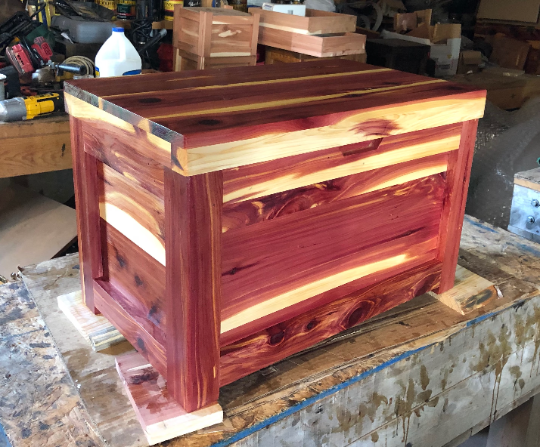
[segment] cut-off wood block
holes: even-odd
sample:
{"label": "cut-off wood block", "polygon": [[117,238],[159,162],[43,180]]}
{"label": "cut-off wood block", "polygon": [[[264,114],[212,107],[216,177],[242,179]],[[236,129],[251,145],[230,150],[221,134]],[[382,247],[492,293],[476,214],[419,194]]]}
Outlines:
{"label": "cut-off wood block", "polygon": [[480,307],[484,306],[496,298],[502,298],[502,294],[492,282],[458,265],[456,269],[455,283],[453,288],[441,294],[429,293],[442,303],[463,315],[464,315]]}
{"label": "cut-off wood block", "polygon": [[94,351],[100,351],[125,340],[124,336],[104,317],[100,315],[96,315],[84,304],[81,291],[77,291],[68,294],[62,295],[57,298],[58,302],[58,306],[83,337],[89,341]]}
{"label": "cut-off wood block", "polygon": [[193,412],[188,413],[168,394],[165,380],[138,352],[130,352],[117,357],[116,362],[117,370],[124,385],[128,396],[150,445],[152,445],[223,422],[223,412],[221,406],[216,403]]}

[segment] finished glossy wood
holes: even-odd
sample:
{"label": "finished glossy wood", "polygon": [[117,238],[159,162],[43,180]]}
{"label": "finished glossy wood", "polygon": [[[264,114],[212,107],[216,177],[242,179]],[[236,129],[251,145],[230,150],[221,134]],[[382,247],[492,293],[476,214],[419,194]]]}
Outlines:
{"label": "finished glossy wood", "polygon": [[452,288],[478,117],[482,116],[486,94],[459,85],[344,60],[324,60],[291,65],[223,69],[149,75],[123,79],[76,80],[66,84],[66,102],[72,123],[84,299],[89,308],[101,311],[167,381],[168,395],[178,402],[183,411],[192,412],[216,404],[220,387],[295,353],[429,290],[446,291]]}

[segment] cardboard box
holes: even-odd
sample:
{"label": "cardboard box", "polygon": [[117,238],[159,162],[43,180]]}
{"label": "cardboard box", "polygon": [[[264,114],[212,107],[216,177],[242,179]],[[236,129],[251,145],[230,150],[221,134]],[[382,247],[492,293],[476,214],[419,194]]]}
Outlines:
{"label": "cardboard box", "polygon": [[457,73],[461,41],[461,24],[438,24],[434,26],[430,26],[425,23],[406,34],[401,34],[384,30],[380,35],[384,38],[391,38],[402,39],[431,46],[430,56],[435,62],[435,76],[451,76]]}
{"label": "cardboard box", "polygon": [[488,19],[508,21],[515,21],[531,23],[537,23],[540,9],[540,0],[514,0],[510,1],[506,0],[481,0],[478,11],[477,16],[478,19]]}
{"label": "cardboard box", "polygon": [[261,8],[266,11],[272,11],[287,14],[299,16],[306,16],[306,5],[285,4],[263,3]]}
{"label": "cardboard box", "polygon": [[457,73],[459,74],[476,73],[480,71],[480,67],[479,66],[482,62],[482,55],[480,51],[464,50],[460,54]]}
{"label": "cardboard box", "polygon": [[501,34],[494,35],[492,42],[493,50],[489,60],[494,63],[495,63],[501,67],[522,70],[524,67],[526,62],[530,47],[529,43],[507,37]]}

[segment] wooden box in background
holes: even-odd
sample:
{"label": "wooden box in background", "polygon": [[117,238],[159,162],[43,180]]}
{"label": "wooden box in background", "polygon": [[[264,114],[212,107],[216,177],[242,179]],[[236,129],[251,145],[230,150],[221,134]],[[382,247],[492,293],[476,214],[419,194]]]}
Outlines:
{"label": "wooden box in background", "polygon": [[86,306],[105,315],[167,381],[167,391],[188,412],[217,402],[220,387],[293,354],[429,290],[446,291],[453,286],[477,122],[484,112],[485,92],[444,81],[345,60],[328,60],[266,66],[176,73],[69,81],[65,87],[66,106],[70,114],[83,289]]}
{"label": "wooden box in background", "polygon": [[265,47],[265,64],[288,63],[296,63],[316,60],[335,59],[345,59],[365,63],[366,61],[366,53],[353,54],[351,55],[337,56],[326,58],[322,58],[276,48],[270,47]]}
{"label": "wooden box in background", "polygon": [[232,9],[216,8],[189,8],[175,7],[173,31],[173,45],[175,49],[175,67],[177,71],[188,69],[203,69],[212,67],[235,66],[255,65],[256,59],[258,32],[258,17]]}
{"label": "wooden box in background", "polygon": [[306,17],[295,16],[271,11],[266,11],[259,8],[250,8],[249,12],[255,16],[259,17],[259,44],[316,57],[329,57],[365,53],[366,36],[354,33],[356,26],[356,17],[348,15],[306,9]]}

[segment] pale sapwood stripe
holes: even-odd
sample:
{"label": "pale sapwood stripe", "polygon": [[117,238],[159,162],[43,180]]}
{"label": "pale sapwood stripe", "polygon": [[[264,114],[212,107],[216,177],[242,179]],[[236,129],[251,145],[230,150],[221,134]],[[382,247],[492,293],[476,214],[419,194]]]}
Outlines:
{"label": "pale sapwood stripe", "polygon": [[210,54],[210,57],[238,57],[251,56],[251,52],[216,52]]}
{"label": "pale sapwood stripe", "polygon": [[[103,122],[129,133],[135,137],[135,126],[122,119],[117,117],[71,95],[65,94],[65,101],[70,115],[82,120],[84,125],[84,120]],[[171,143],[160,138],[154,135],[150,132],[150,123],[145,119],[141,118],[137,127],[146,132],[146,139],[156,150],[155,154],[148,154],[155,160],[168,166],[170,165],[171,151]],[[100,107],[103,107],[103,99],[99,98]]]}
{"label": "pale sapwood stripe", "polygon": [[260,22],[259,25],[261,27],[269,28],[278,30],[282,31],[291,32],[296,34],[309,35],[314,35],[321,34],[321,32],[320,31],[316,32],[309,32],[308,30],[304,29],[296,28],[292,27],[275,25],[276,24],[264,23]]}
{"label": "pale sapwood stripe", "polygon": [[284,309],[347,283],[361,278],[371,274],[393,268],[411,260],[414,256],[408,253],[402,254],[371,263],[355,267],[315,281],[264,301],[240,312],[226,319],[221,322],[221,334],[225,333],[253,321]]}
{"label": "pale sapwood stripe", "polygon": [[165,249],[162,242],[153,234],[136,220],[124,211],[109,203],[99,203],[100,217],[122,234],[163,265],[165,265]]}
{"label": "pale sapwood stripe", "polygon": [[385,131],[385,136],[396,135],[481,118],[485,107],[485,98],[461,99],[446,97],[417,103],[392,105],[384,108],[359,111],[332,125],[290,132],[272,133],[244,140],[197,147],[188,149],[176,148],[176,157],[180,166],[173,165],[173,170],[183,175],[189,176],[273,160],[315,151],[352,144],[379,138],[381,134],[365,133],[361,130],[361,124],[383,119],[389,123]]}
{"label": "pale sapwood stripe", "polygon": [[[324,170],[310,173],[301,177],[294,174],[291,174],[264,182],[254,184],[231,192],[224,195],[224,203],[238,201],[247,201],[277,193],[294,189],[322,182],[405,162],[458,149],[459,145],[459,136],[431,142],[420,144],[373,156],[360,160]],[[414,180],[431,175],[446,171],[447,163],[413,171],[398,176],[365,189],[360,193],[365,193]]]}
{"label": "pale sapwood stripe", "polygon": [[[149,116],[148,120],[154,120],[170,118],[177,118],[187,116],[194,116],[210,114],[230,113],[244,111],[267,109],[279,107],[303,104],[313,102],[339,98],[354,95],[400,90],[412,87],[447,82],[441,79],[430,80],[395,86],[373,88],[358,90],[353,90],[340,93],[307,97],[300,97],[273,101],[261,102],[255,102],[248,104],[221,107],[212,109],[194,110],[184,112],[162,115]],[[256,97],[252,99],[256,101]]]}
{"label": "pale sapwood stripe", "polygon": [[[232,83],[224,85],[217,85],[217,84],[205,86],[182,88],[177,89],[187,91],[225,88],[254,85],[284,83],[294,81],[302,81],[357,75],[393,71],[388,68],[381,68],[379,69],[365,70],[353,72],[344,72],[319,75],[314,75],[299,77],[267,80]],[[102,98],[112,98],[116,97],[157,94],[168,92],[173,92],[176,90],[160,90],[158,91],[148,91],[124,94],[107,95]],[[211,78],[211,76],[196,76],[194,77],[179,79],[181,78],[166,80],[165,82],[187,81],[189,80]]]}

